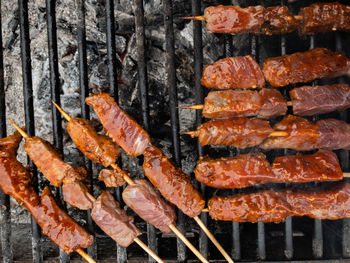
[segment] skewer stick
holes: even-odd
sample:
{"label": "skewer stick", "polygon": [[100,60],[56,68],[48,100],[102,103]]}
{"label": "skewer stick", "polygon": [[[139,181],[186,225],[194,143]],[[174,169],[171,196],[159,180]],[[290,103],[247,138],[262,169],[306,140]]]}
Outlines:
{"label": "skewer stick", "polygon": [[203,263],[209,263],[198,250],[194,247],[180,231],[172,224],[170,224],[169,227],[190,249]]}
{"label": "skewer stick", "polygon": [[96,261],[89,256],[85,251],[79,248],[79,249],[76,250],[77,253],[81,255],[80,256],[84,258],[87,262],[92,263],[96,263]]}
{"label": "skewer stick", "polygon": [[297,20],[301,20],[304,18],[300,15],[294,15],[294,18]]}
{"label": "skewer stick", "polygon": [[193,20],[202,21],[206,21],[206,18],[203,16],[192,16],[188,17],[180,17],[180,19]]}
{"label": "skewer stick", "polygon": [[138,238],[136,238],[133,240],[149,254],[151,255],[153,259],[157,261],[159,263],[166,263],[156,254],[146,245]]}
{"label": "skewer stick", "polygon": [[9,121],[16,129],[21,135],[23,138],[29,138],[29,136],[23,129],[18,126],[10,119],[8,119]]}
{"label": "skewer stick", "polygon": [[216,239],[205,225],[198,216],[194,217],[194,218],[197,223],[209,238],[218,249],[225,258],[229,263],[234,263],[234,262],[228,254]]}
{"label": "skewer stick", "polygon": [[343,175],[344,178],[349,178],[350,177],[350,173],[348,172],[344,172]]}
{"label": "skewer stick", "polygon": [[[209,263],[203,256],[189,241],[172,223],[169,227],[186,245],[201,261],[205,263]],[[163,262],[161,259],[140,240],[137,238],[133,240],[137,243],[148,253],[158,262]],[[63,116],[69,121],[71,118],[68,114],[53,101],[52,100],[53,103],[58,109]],[[123,178],[127,183],[131,185],[135,184],[133,180],[125,173],[121,173],[123,174]],[[110,166],[114,169],[118,171],[122,171],[122,170],[117,164],[113,164]],[[95,200],[93,196],[89,194],[88,193],[88,197],[91,201]]]}

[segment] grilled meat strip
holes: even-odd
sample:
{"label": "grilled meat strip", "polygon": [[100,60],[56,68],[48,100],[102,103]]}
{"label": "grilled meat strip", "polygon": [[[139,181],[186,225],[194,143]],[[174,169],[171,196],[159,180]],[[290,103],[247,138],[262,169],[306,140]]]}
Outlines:
{"label": "grilled meat strip", "polygon": [[102,169],[99,174],[98,180],[101,181],[103,181],[107,188],[108,187],[116,187],[123,186],[125,183],[125,179],[124,181],[123,177],[126,172],[120,169],[120,171],[118,171],[114,169]]}
{"label": "grilled meat strip", "polygon": [[[65,181],[66,184],[63,188],[63,192],[64,200],[71,205],[82,210],[92,209],[92,203],[88,196],[88,189],[82,184],[85,180],[87,176],[85,169],[73,167],[62,160],[58,153],[50,143],[38,137],[30,137],[25,139],[24,149],[34,163],[38,168],[53,185],[57,187],[62,185]],[[79,189],[79,193],[75,192]],[[76,198],[78,194],[80,198]]]}
{"label": "grilled meat strip", "polygon": [[299,52],[292,54],[273,58],[269,58],[264,62],[263,71],[266,80],[274,87],[280,87],[296,83],[309,82],[319,78],[334,77],[348,74],[350,63],[348,58],[337,52],[334,52],[325,48],[317,48],[304,52]]}
{"label": "grilled meat strip", "polygon": [[275,159],[272,165],[267,161],[265,155],[261,153],[246,154],[233,157],[228,157],[217,159],[210,159],[206,158],[199,160],[194,172],[198,181],[208,186],[216,188],[225,188],[229,189],[246,187],[268,183],[279,183],[298,182],[300,183],[318,181],[334,181],[343,179],[343,174],[337,158],[336,154],[330,151],[321,150],[316,153],[311,155],[294,155],[279,157]]}
{"label": "grilled meat strip", "polygon": [[176,216],[175,211],[173,206],[169,204],[161,197],[159,192],[153,188],[153,187],[148,181],[140,179],[141,180],[135,180],[135,184],[127,186],[122,194],[123,199],[127,206],[134,210],[139,216],[147,222],[153,225],[163,232],[166,233],[171,233],[172,231],[169,227],[170,224],[174,224],[176,221]]}
{"label": "grilled meat strip", "polygon": [[197,137],[202,145],[222,145],[233,146],[237,148],[247,148],[255,146],[261,144],[263,140],[267,138],[273,130],[270,125],[268,121],[252,118],[254,119],[242,118],[232,118],[230,119],[214,119],[202,124],[198,127],[196,131],[191,134],[191,138]]}
{"label": "grilled meat strip", "polygon": [[202,113],[205,118],[218,118],[241,117],[246,117],[255,116],[266,119],[286,114],[287,109],[287,105],[283,97],[280,92],[274,89],[263,89],[259,91],[243,90],[231,90],[210,92],[205,99],[204,106]]}
{"label": "grilled meat strip", "polygon": [[345,84],[336,84],[328,86],[306,86],[295,88],[290,91],[290,95],[293,105],[293,113],[297,115],[304,116],[313,116],[311,115],[326,113],[334,111],[342,111],[350,107],[350,89],[349,85]]}
{"label": "grilled meat strip", "polygon": [[328,32],[336,30],[350,32],[350,6],[344,5],[337,2],[333,2],[331,3],[316,3],[311,5],[307,7],[301,8],[299,15],[301,15],[303,19],[300,28],[300,34],[312,34],[320,32]]}
{"label": "grilled meat strip", "polygon": [[238,6],[224,6],[221,5],[217,6],[213,6],[209,7],[204,10],[204,17],[207,23],[207,30],[216,33],[223,33],[238,34],[242,33],[265,34],[267,35],[288,33],[294,31],[298,28],[298,22],[285,6],[276,6],[265,8],[262,6],[251,6],[246,8],[242,8]]}
{"label": "grilled meat strip", "polygon": [[265,83],[265,79],[261,69],[258,64],[252,56],[248,55],[249,56],[242,56],[225,58],[217,61],[204,67],[201,82],[202,85],[208,88],[223,89],[229,89],[252,88],[260,88],[264,87]]}
{"label": "grilled meat strip", "polygon": [[330,150],[345,149],[350,149],[350,125],[343,121],[332,119],[326,119],[320,120],[315,123],[313,123],[303,118],[291,115],[289,115],[274,126],[274,130],[281,131],[285,131],[289,134],[287,136],[269,137],[259,146],[264,149],[288,148],[300,151],[305,151],[317,149],[326,149]]}
{"label": "grilled meat strip", "polygon": [[106,167],[111,166],[109,165],[114,164],[121,153],[121,150],[109,137],[97,134],[97,133],[89,120],[78,118],[72,118],[67,124],[67,130],[74,143],[83,154],[88,158],[93,161],[101,164]]}
{"label": "grilled meat strip", "polygon": [[107,234],[121,246],[127,247],[134,242],[134,239],[142,233],[133,223],[134,219],[133,217],[126,214],[125,210],[121,209],[119,203],[115,201],[112,195],[108,191],[104,191],[98,198],[94,203],[91,215],[96,224]]}
{"label": "grilled meat strip", "polygon": [[0,139],[0,185],[4,193],[8,194],[17,200],[19,204],[25,206],[27,210],[31,213],[45,235],[46,235],[62,249],[67,253],[71,253],[79,248],[86,248],[93,244],[93,237],[84,229],[80,226],[62,210],[56,204],[50,192],[49,188],[45,188],[40,199],[31,184],[33,175],[26,169],[21,164],[16,158],[16,154],[21,138],[20,134],[16,132],[15,134],[6,138]]}
{"label": "grilled meat strip", "polygon": [[208,204],[210,216],[215,220],[220,220],[242,222],[273,222],[277,223],[285,220],[287,216],[307,216],[316,219],[330,219],[332,220],[350,217],[350,210],[348,209],[350,205],[350,183],[341,183],[334,186],[323,189],[285,190],[274,191],[272,190],[264,190],[249,194],[242,194],[226,197],[215,196],[210,199]]}
{"label": "grilled meat strip", "polygon": [[182,172],[181,169],[175,167],[162,152],[162,151],[155,147],[151,146],[145,150],[143,168],[145,174],[154,186],[156,186],[163,196],[170,202],[177,206],[182,212],[191,217],[194,217],[200,214],[205,205],[205,201],[199,191],[193,187],[189,177]]}
{"label": "grilled meat strip", "polygon": [[122,147],[127,154],[133,156],[137,156],[143,154],[144,150],[151,144],[150,138],[146,131],[141,128],[137,123],[118,106],[114,100],[109,94],[105,93],[100,93],[102,94],[93,95],[86,98],[86,103],[94,109],[106,132],[113,140],[115,142]]}

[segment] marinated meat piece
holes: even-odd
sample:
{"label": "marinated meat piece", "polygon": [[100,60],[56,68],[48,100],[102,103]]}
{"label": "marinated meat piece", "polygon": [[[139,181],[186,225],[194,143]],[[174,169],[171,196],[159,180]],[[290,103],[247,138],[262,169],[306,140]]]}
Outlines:
{"label": "marinated meat piece", "polygon": [[127,186],[123,192],[122,196],[125,203],[139,215],[142,219],[156,227],[165,233],[171,233],[172,231],[169,227],[170,224],[174,224],[176,221],[176,216],[175,211],[173,206],[169,204],[162,198],[157,190],[155,190],[151,184],[145,180],[135,180],[135,184]]}
{"label": "marinated meat piece", "polygon": [[287,216],[307,216],[316,219],[330,219],[332,220],[350,217],[350,210],[348,209],[350,205],[350,184],[346,183],[341,184],[323,189],[285,190],[274,191],[270,190],[265,190],[250,194],[242,194],[226,197],[215,196],[209,200],[208,206],[210,216],[215,220],[220,220],[242,222],[273,222],[277,223],[285,220]]}
{"label": "marinated meat piece", "polygon": [[122,170],[118,171],[114,169],[102,169],[99,174],[98,180],[102,181],[105,183],[106,187],[117,187],[122,186],[125,184],[125,180],[123,178],[124,174],[126,174],[125,171]]}
{"label": "marinated meat piece", "polygon": [[264,8],[263,14],[263,18],[264,22],[261,27],[261,33],[266,35],[281,34],[289,33],[294,31],[299,28],[299,23],[292,14],[286,6],[271,6],[273,7]]}
{"label": "marinated meat piece", "polygon": [[350,149],[350,124],[340,120],[334,119],[326,119],[317,121],[318,126],[318,133],[321,135],[317,144],[318,148],[333,150],[343,149],[346,150]]}
{"label": "marinated meat piece", "polygon": [[115,201],[112,195],[108,191],[104,191],[93,204],[93,208],[91,212],[91,215],[96,224],[108,235],[120,245],[120,246],[127,247],[135,241],[133,240],[142,233],[133,223],[134,218],[126,214],[125,210],[121,210],[119,203]]}
{"label": "marinated meat piece", "polygon": [[216,33],[228,33],[232,34],[247,33],[254,33],[258,34],[260,32],[260,28],[264,21],[262,11],[263,13],[264,7],[262,6],[251,6],[247,8],[242,8],[238,6],[224,6],[221,5],[217,6],[213,6],[209,7],[204,10],[204,16],[206,20],[207,24],[207,30]]}
{"label": "marinated meat piece", "polygon": [[205,185],[216,188],[225,188],[229,189],[236,188],[242,188],[254,185],[263,184],[274,181],[278,178],[272,173],[270,164],[266,159],[265,155],[261,153],[254,153],[252,154],[246,154],[233,157],[228,157],[217,159],[209,159],[205,158],[199,160],[194,171],[197,180]]}
{"label": "marinated meat piece", "polygon": [[151,144],[150,138],[146,131],[140,126],[128,115],[118,106],[114,100],[109,94],[105,93],[100,93],[102,94],[93,95],[86,98],[86,103],[94,109],[106,132],[116,143],[122,147],[127,154],[133,156],[137,156],[143,154],[144,150]]}
{"label": "marinated meat piece", "polygon": [[263,74],[258,64],[252,56],[248,55],[249,56],[242,56],[225,58],[217,61],[204,67],[201,82],[202,85],[208,88],[223,89],[229,89],[252,88],[263,88],[265,84],[265,79]]}
{"label": "marinated meat piece", "polygon": [[41,228],[43,233],[46,235],[62,249],[67,253],[71,253],[79,248],[86,248],[92,245],[94,240],[93,236],[89,234],[86,230],[76,223],[68,214],[58,207],[48,187],[43,190],[41,197],[41,204],[33,215],[34,218]]}
{"label": "marinated meat piece", "polygon": [[271,134],[273,130],[270,126],[268,121],[252,118],[254,119],[242,118],[233,118],[229,119],[225,119],[219,120],[214,119],[207,122],[199,126],[196,131],[191,133],[192,138],[197,137],[202,145],[224,145],[233,146],[239,148],[247,148],[252,147],[258,145]]}
{"label": "marinated meat piece", "polygon": [[151,182],[161,193],[167,200],[177,206],[182,212],[191,217],[194,217],[200,214],[205,205],[205,201],[200,193],[191,183],[190,178],[181,171],[181,169],[175,167],[162,152],[162,151],[155,147],[151,146],[145,149],[143,169],[145,174]]}
{"label": "marinated meat piece", "polygon": [[262,104],[258,112],[257,117],[260,118],[267,119],[272,118],[283,115],[287,112],[287,104],[282,95],[280,92],[274,89],[264,89],[260,90],[259,94],[261,98]]}
{"label": "marinated meat piece", "polygon": [[63,184],[62,189],[64,200],[66,202],[72,206],[77,208],[81,210],[88,210],[92,208],[93,202],[89,197],[89,195],[87,187],[80,181],[71,181],[73,182],[68,182]]}
{"label": "marinated meat piece", "polygon": [[78,118],[72,118],[67,124],[67,130],[74,143],[83,154],[88,158],[93,161],[101,164],[106,167],[110,166],[110,165],[115,163],[118,157],[120,156],[121,150],[111,139],[106,136],[101,135],[97,134],[97,133],[89,120]]}
{"label": "marinated meat piece", "polygon": [[337,2],[332,2],[330,3],[316,3],[311,5],[307,7],[301,8],[300,15],[303,19],[300,28],[300,34],[312,34],[320,32],[327,32],[337,30],[341,31],[350,32],[350,6],[344,5]]}
{"label": "marinated meat piece", "polygon": [[285,131],[289,133],[288,136],[269,137],[264,141],[260,147],[264,149],[287,148],[293,149],[299,151],[305,151],[319,148],[317,144],[319,140],[320,136],[318,129],[319,125],[311,122],[303,118],[291,115],[288,115],[280,122],[276,124],[273,128],[278,131]]}
{"label": "marinated meat piece", "polygon": [[330,181],[343,180],[343,174],[336,154],[330,151],[324,150],[320,150],[316,153],[311,155],[293,155],[278,157],[275,159],[272,165],[272,171],[278,179],[282,182],[298,182],[300,183],[305,182]]}
{"label": "marinated meat piece", "polygon": [[298,52],[293,54],[272,58],[265,60],[263,68],[263,72],[267,81],[274,87],[280,87],[292,84],[304,82],[309,82],[319,78],[334,77],[348,74],[350,64],[348,58],[337,52],[334,52],[325,48],[316,48],[305,52]]}
{"label": "marinated meat piece", "polygon": [[71,166],[63,161],[59,156],[59,155],[52,145],[38,137],[30,137],[25,139],[24,149],[31,159],[35,164],[39,170],[43,172],[45,176],[53,185],[57,187],[61,185],[65,176],[72,170]]}
{"label": "marinated meat piece", "polygon": [[334,111],[342,111],[350,107],[350,89],[349,85],[345,84],[334,84],[336,85],[324,86],[305,86],[294,89],[290,91],[290,96],[292,100],[293,106],[293,113],[297,115],[306,116],[313,116],[311,115],[326,113]]}

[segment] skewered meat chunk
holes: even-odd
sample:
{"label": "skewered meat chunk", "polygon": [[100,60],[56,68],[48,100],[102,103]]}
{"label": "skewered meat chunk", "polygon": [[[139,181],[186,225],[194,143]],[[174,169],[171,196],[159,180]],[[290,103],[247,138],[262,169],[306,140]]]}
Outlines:
{"label": "skewered meat chunk", "polygon": [[342,183],[324,189],[284,190],[275,191],[271,190],[264,190],[249,194],[242,194],[226,197],[215,196],[209,200],[208,206],[210,216],[215,220],[220,220],[242,222],[273,222],[277,223],[285,220],[287,216],[307,216],[316,219],[330,219],[332,220],[350,217],[350,210],[348,209],[350,205],[350,184],[346,183]]}
{"label": "skewered meat chunk", "polygon": [[328,32],[334,30],[338,30],[348,32],[350,32],[350,6],[344,5],[337,2],[330,3],[316,3],[311,5],[307,7],[301,8],[300,13],[303,19],[300,28],[300,34],[312,34],[320,32]]}
{"label": "skewered meat chunk", "polygon": [[199,191],[193,187],[189,177],[182,172],[181,169],[175,167],[162,152],[162,151],[155,147],[151,146],[145,149],[143,169],[145,174],[151,182],[161,193],[167,200],[177,206],[182,212],[191,217],[194,217],[200,214],[205,205],[205,201]]}
{"label": "skewered meat chunk", "polygon": [[289,148],[299,151],[305,151],[317,149],[326,149],[330,150],[345,149],[350,149],[350,125],[342,121],[334,119],[328,119],[320,120],[315,123],[313,123],[303,118],[295,116],[289,115],[280,122],[275,125],[273,129],[280,131],[285,131],[289,134],[286,136],[270,137],[266,139],[260,147],[264,149]]}
{"label": "skewered meat chunk", "polygon": [[312,115],[325,113],[333,111],[342,111],[350,107],[350,89],[349,85],[345,84],[335,84],[328,86],[305,86],[294,89],[290,91],[290,96],[292,100],[293,106],[293,113],[297,115],[306,116],[312,116]]}
{"label": "skewered meat chunk", "polygon": [[115,163],[118,157],[120,156],[121,150],[111,139],[106,136],[101,135],[97,134],[97,133],[89,120],[78,118],[72,118],[67,124],[67,130],[74,143],[83,154],[88,158],[93,161],[101,164],[106,167],[110,166],[110,165]]}
{"label": "skewered meat chunk", "polygon": [[132,209],[143,219],[147,222],[153,225],[165,233],[171,233],[172,231],[169,227],[170,224],[174,224],[176,221],[176,216],[175,211],[173,206],[169,204],[162,198],[157,190],[155,190],[151,184],[145,180],[135,180],[135,184],[127,186],[123,192],[122,196],[125,203]]}
{"label": "skewered meat chunk", "polygon": [[120,171],[118,171],[114,169],[102,169],[99,174],[98,180],[102,181],[105,183],[106,187],[117,187],[122,186],[125,184],[125,180],[123,178],[123,174],[126,172],[122,170]]}
{"label": "skewered meat chunk", "polygon": [[265,60],[263,68],[263,72],[267,81],[274,87],[280,87],[296,83],[309,82],[318,78],[334,77],[348,74],[349,66],[349,59],[337,52],[334,52],[325,48],[316,48],[305,52],[298,52],[293,54],[272,58]]}
{"label": "skewered meat chunk", "polygon": [[247,117],[252,116],[257,116],[261,118],[270,118],[282,115],[284,115],[287,110],[287,105],[283,97],[279,91],[272,89],[263,89],[259,91],[243,90],[231,90],[210,92],[205,99],[204,105],[202,113],[204,117],[209,118]]}
{"label": "skewered meat chunk", "polygon": [[118,106],[114,100],[109,94],[105,93],[100,93],[102,94],[93,95],[86,98],[86,103],[94,109],[106,132],[116,143],[122,147],[127,154],[133,156],[137,156],[143,154],[144,150],[151,144],[150,138],[146,131],[140,126],[128,115]]}
{"label": "skewered meat chunk", "polygon": [[112,195],[108,191],[104,191],[98,198],[94,203],[91,215],[96,224],[107,234],[121,246],[128,247],[134,240],[137,236],[141,235],[141,231],[135,226],[133,222],[134,218],[132,216],[128,216],[125,211],[121,209],[119,203],[115,201]]}
{"label": "skewered meat chunk", "polygon": [[263,88],[265,84],[265,79],[263,73],[258,64],[252,56],[248,55],[249,56],[242,56],[225,58],[217,61],[204,67],[201,82],[202,85],[208,88],[223,89],[229,89],[252,88]]}
{"label": "skewered meat chunk", "polygon": [[41,204],[33,215],[35,219],[41,228],[43,233],[46,235],[58,245],[67,253],[70,253],[82,247],[86,248],[92,245],[94,240],[92,236],[84,229],[73,220],[68,214],[58,207],[48,187],[43,190],[41,197]]}
{"label": "skewered meat chunk", "polygon": [[191,134],[192,138],[197,137],[202,145],[222,145],[233,146],[239,148],[247,148],[252,147],[258,145],[263,142],[264,138],[265,140],[273,130],[270,126],[268,121],[252,118],[254,119],[240,118],[233,118],[229,119],[214,119],[202,124],[198,127],[196,131]]}
{"label": "skewered meat chunk", "polygon": [[298,22],[285,6],[277,6],[265,8],[262,6],[251,6],[246,8],[242,8],[238,6],[224,6],[220,5],[218,6],[212,6],[205,9],[204,13],[204,17],[207,23],[207,29],[212,32],[217,33],[224,33],[237,34],[242,33],[265,34],[269,35],[276,34],[281,34],[291,32],[297,29],[298,25]]}

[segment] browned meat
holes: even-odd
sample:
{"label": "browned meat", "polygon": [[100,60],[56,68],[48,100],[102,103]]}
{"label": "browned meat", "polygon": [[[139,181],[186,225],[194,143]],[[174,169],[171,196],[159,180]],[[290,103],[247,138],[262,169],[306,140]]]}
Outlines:
{"label": "browned meat", "polygon": [[312,34],[320,32],[327,32],[337,30],[341,31],[350,32],[350,6],[344,5],[337,2],[333,2],[329,3],[315,3],[308,7],[301,8],[300,13],[303,19],[300,28],[300,34]]}
{"label": "browned meat", "polygon": [[125,171],[121,170],[121,172],[114,169],[102,169],[99,174],[98,180],[102,181],[105,183],[106,187],[117,187],[121,186],[125,184],[125,180],[123,178]]}
{"label": "browned meat", "polygon": [[272,58],[265,60],[263,68],[263,72],[267,81],[274,87],[280,87],[295,83],[308,82],[320,78],[333,77],[347,75],[350,64],[348,58],[337,52],[334,52],[325,48],[317,48],[304,52],[298,52],[293,54]]}
{"label": "browned meat", "polygon": [[343,179],[343,174],[336,154],[330,151],[324,150],[320,150],[316,153],[311,155],[293,155],[278,157],[275,159],[272,165],[272,171],[280,182],[297,182],[328,181],[334,181]]}
{"label": "browned meat", "polygon": [[58,207],[48,187],[43,190],[41,197],[41,204],[33,214],[34,218],[37,222],[41,228],[43,233],[46,235],[62,249],[67,253],[71,253],[79,248],[86,248],[92,245],[94,240],[93,236],[89,234],[86,230],[76,223],[68,214]]}
{"label": "browned meat", "polygon": [[202,85],[208,88],[223,89],[255,88],[263,88],[265,84],[265,79],[263,74],[258,64],[252,56],[248,55],[248,56],[231,57],[222,59],[215,62],[204,67],[201,82]]}
{"label": "browned meat", "polygon": [[216,220],[221,220],[241,222],[280,222],[285,220],[287,216],[306,216],[317,219],[330,219],[332,220],[350,217],[350,210],[348,209],[350,205],[350,184],[346,183],[342,183],[335,186],[324,189],[284,190],[277,191],[269,190],[265,190],[250,194],[242,194],[226,197],[215,196],[209,200],[208,206],[210,216]]}
{"label": "browned meat", "polygon": [[62,189],[64,200],[64,201],[68,203],[72,206],[77,208],[81,210],[88,210],[92,208],[93,202],[89,197],[89,194],[88,189],[81,181],[75,180],[74,181],[68,182],[63,184]]}
{"label": "browned meat", "polygon": [[197,180],[205,185],[216,188],[241,188],[275,181],[278,178],[272,173],[270,164],[266,159],[265,155],[261,153],[255,153],[253,154],[246,154],[233,157],[229,157],[217,159],[202,159],[198,161],[197,166],[194,171]]}
{"label": "browned meat", "polygon": [[207,122],[199,126],[195,132],[191,133],[192,138],[197,137],[202,145],[224,145],[233,146],[239,148],[247,148],[255,146],[260,144],[265,139],[270,135],[273,130],[270,126],[268,121],[264,121],[259,119],[237,118],[232,118],[230,119],[214,119]]}
{"label": "browned meat", "polygon": [[137,236],[141,235],[141,231],[135,226],[133,222],[134,218],[126,214],[125,210],[121,209],[119,203],[115,201],[112,195],[108,191],[104,191],[98,198],[94,203],[91,215],[96,224],[108,235],[120,245],[120,246],[127,247],[132,243]]}
{"label": "browned meat", "polygon": [[111,139],[106,136],[101,135],[97,134],[97,133],[89,120],[78,118],[72,118],[67,124],[67,130],[74,143],[83,154],[88,158],[93,161],[101,164],[106,167],[110,166],[110,165],[115,163],[121,152],[121,150]]}
{"label": "browned meat", "polygon": [[349,85],[345,84],[334,84],[336,85],[324,86],[305,86],[297,88],[290,91],[290,95],[293,105],[293,113],[297,115],[306,116],[313,116],[311,115],[326,113],[334,111],[342,111],[350,107],[350,89]]}
{"label": "browned meat", "polygon": [[218,118],[241,117],[257,116],[261,118],[270,118],[282,115],[284,115],[287,110],[287,105],[283,97],[279,91],[272,89],[262,89],[261,92],[248,90],[230,90],[210,92],[205,99],[204,105],[202,113],[205,118]]}
{"label": "browned meat", "polygon": [[328,119],[320,120],[314,123],[300,117],[289,115],[280,122],[275,125],[273,129],[280,131],[285,131],[289,134],[286,136],[270,137],[266,139],[260,147],[264,149],[289,148],[300,151],[305,151],[317,149],[326,149],[330,150],[345,149],[350,149],[350,124],[346,123],[346,122],[334,119]]}
{"label": "browned meat", "polygon": [[145,180],[135,180],[135,184],[127,186],[123,192],[122,197],[127,206],[134,210],[142,219],[158,228],[163,232],[167,233],[171,233],[172,231],[169,227],[170,224],[174,224],[176,221],[176,216],[175,211],[173,206],[169,204],[162,198],[157,190],[155,190],[151,184]]}
{"label": "browned meat", "polygon": [[298,23],[293,16],[285,6],[277,6],[265,8],[262,6],[251,6],[246,8],[242,8],[238,6],[224,6],[220,5],[218,6],[212,6],[205,9],[204,13],[204,17],[207,23],[207,29],[212,32],[217,33],[223,33],[238,34],[242,33],[265,34],[269,35],[276,34],[281,34],[291,32],[297,29]]}
{"label": "browned meat", "polygon": [[145,149],[143,169],[145,174],[154,186],[156,186],[163,196],[170,202],[177,206],[182,212],[191,217],[194,217],[200,214],[205,205],[205,201],[200,193],[191,183],[190,178],[181,171],[181,169],[175,167],[162,152],[162,151],[155,147],[151,146]]}
{"label": "browned meat", "polygon": [[109,94],[105,93],[100,93],[102,94],[93,95],[86,98],[86,103],[94,109],[106,132],[117,144],[121,146],[128,155],[137,156],[143,154],[144,150],[151,144],[150,138],[146,131],[140,126],[128,115],[121,109],[119,107],[114,100]]}

